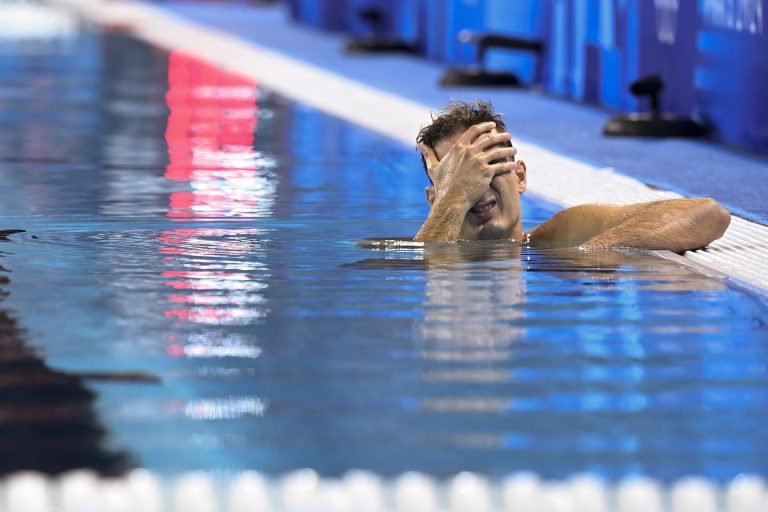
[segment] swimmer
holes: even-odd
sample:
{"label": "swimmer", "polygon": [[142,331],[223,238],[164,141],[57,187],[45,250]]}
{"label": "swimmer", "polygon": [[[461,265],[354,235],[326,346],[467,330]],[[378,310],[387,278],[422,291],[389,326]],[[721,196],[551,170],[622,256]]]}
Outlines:
{"label": "swimmer", "polygon": [[413,239],[418,242],[450,242],[460,240],[508,239],[524,243],[555,243],[587,249],[605,249],[623,247],[656,250],[668,250],[679,253],[704,247],[722,236],[730,222],[730,215],[717,201],[707,198],[673,199],[627,205],[587,204],[566,209],[532,230],[525,233],[522,228],[520,197],[526,190],[527,170],[525,162],[515,158],[517,149],[512,146],[511,137],[499,115],[494,112],[490,104],[478,101],[473,104],[454,102],[418,134],[417,143],[430,184],[426,189],[426,197],[430,207],[429,215]]}

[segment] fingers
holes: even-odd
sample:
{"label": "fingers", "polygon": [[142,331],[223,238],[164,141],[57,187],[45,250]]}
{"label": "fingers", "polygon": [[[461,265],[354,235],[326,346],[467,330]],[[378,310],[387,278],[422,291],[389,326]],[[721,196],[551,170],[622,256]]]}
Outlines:
{"label": "fingers", "polygon": [[492,173],[493,177],[504,174],[515,172],[517,168],[517,162],[509,161],[501,161],[501,162],[490,164],[488,168]]}
{"label": "fingers", "polygon": [[511,147],[497,147],[483,152],[487,162],[492,164],[498,161],[502,161],[511,160],[517,153],[517,148]]}
{"label": "fingers", "polygon": [[435,154],[433,149],[425,144],[418,144],[417,147],[419,151],[422,155],[425,161],[428,172],[439,162]]}
{"label": "fingers", "polygon": [[485,134],[493,131],[496,127],[495,122],[485,122],[474,125],[467,129],[461,137],[458,142],[465,144],[471,144],[475,142],[479,137]]}
{"label": "fingers", "polygon": [[425,144],[418,144],[417,147],[420,152],[424,155],[426,159],[430,160],[434,160],[437,161],[434,151],[431,147]]}
{"label": "fingers", "polygon": [[512,137],[508,132],[495,132],[496,126],[495,122],[485,122],[473,126],[466,130],[458,142],[465,144],[469,144],[477,146],[482,150],[494,145],[510,142]]}
{"label": "fingers", "polygon": [[512,137],[509,133],[503,132],[505,133],[492,133],[481,136],[473,144],[481,150],[486,150],[496,145],[510,146]]}

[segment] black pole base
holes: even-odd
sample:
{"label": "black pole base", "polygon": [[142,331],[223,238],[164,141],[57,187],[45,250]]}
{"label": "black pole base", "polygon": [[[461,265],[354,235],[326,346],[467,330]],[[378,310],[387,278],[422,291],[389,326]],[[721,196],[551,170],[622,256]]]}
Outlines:
{"label": "black pole base", "polygon": [[444,87],[457,86],[473,86],[496,87],[519,87],[524,85],[517,74],[510,72],[489,71],[484,69],[470,68],[449,68],[444,73],[440,79],[440,85]]}
{"label": "black pole base", "polygon": [[345,44],[345,52],[350,53],[409,53],[414,54],[418,53],[418,49],[415,45],[399,39],[378,37],[370,38],[355,38],[347,40]]}
{"label": "black pole base", "polygon": [[702,137],[708,134],[708,128],[704,125],[696,122],[689,118],[678,117],[671,114],[662,114],[658,115],[633,113],[615,116],[606,123],[603,128],[603,134],[609,136],[652,137]]}

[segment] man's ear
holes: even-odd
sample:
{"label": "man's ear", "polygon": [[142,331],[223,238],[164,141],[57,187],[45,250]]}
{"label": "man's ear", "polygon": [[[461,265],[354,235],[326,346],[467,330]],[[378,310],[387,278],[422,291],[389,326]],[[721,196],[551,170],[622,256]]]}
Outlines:
{"label": "man's ear", "polygon": [[435,199],[435,190],[433,186],[429,186],[425,188],[425,193],[427,201],[431,207]]}
{"label": "man's ear", "polygon": [[518,179],[518,193],[523,194],[527,187],[527,168],[525,162],[519,159],[516,169],[515,173]]}

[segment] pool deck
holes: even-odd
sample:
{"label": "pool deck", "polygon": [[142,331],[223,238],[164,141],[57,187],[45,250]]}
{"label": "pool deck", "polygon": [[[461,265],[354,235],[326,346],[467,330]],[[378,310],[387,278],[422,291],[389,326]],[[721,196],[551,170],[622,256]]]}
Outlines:
{"label": "pool deck", "polygon": [[705,266],[733,279],[736,283],[768,292],[768,185],[768,159],[703,140],[604,138],[600,129],[613,112],[519,89],[440,88],[437,82],[443,66],[423,58],[404,55],[349,56],[342,51],[346,36],[292,23],[284,8],[227,4],[174,2],[159,4],[89,0],[56,0],[101,23],[126,26],[140,37],[158,45],[192,53],[249,76],[283,94],[412,146],[418,127],[428,121],[428,113],[453,99],[490,99],[504,116],[522,156],[529,165],[530,191],[534,195],[562,207],[588,202],[633,202],[683,196],[703,196],[716,198],[736,216],[725,237],[704,250],[687,253],[682,261]]}

